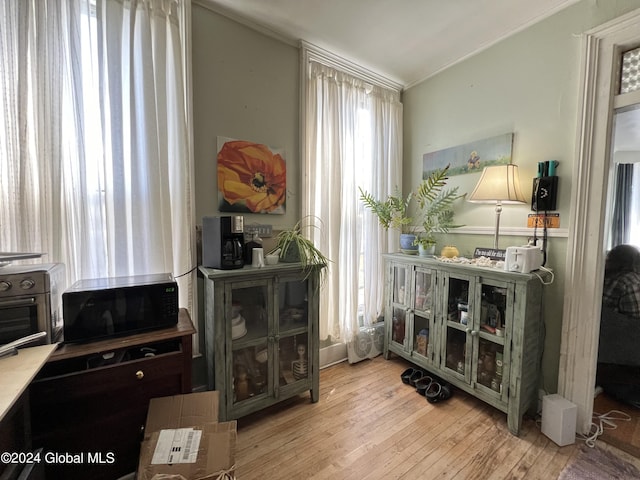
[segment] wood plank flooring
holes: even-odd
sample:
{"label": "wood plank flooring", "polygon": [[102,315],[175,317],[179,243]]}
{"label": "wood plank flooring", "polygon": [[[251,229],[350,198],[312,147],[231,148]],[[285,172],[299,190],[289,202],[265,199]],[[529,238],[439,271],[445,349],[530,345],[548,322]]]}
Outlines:
{"label": "wood plank flooring", "polygon": [[[613,425],[604,424],[604,430],[601,439],[614,446],[640,459],[640,409],[621,402],[610,396],[605,392],[597,396],[594,401],[594,416],[598,413],[609,417]],[[629,421],[623,420],[624,414],[628,415]]]}
{"label": "wood plank flooring", "polygon": [[308,395],[302,395],[260,412],[238,420],[238,438],[236,458],[237,478],[244,480],[257,479],[329,479],[352,480],[399,479],[555,479],[577,452],[578,444],[559,447],[540,432],[534,420],[524,420],[519,438],[510,434],[507,428],[505,414],[459,390],[446,402],[431,405],[411,387],[401,382],[400,375],[410,364],[399,357],[386,361],[381,356],[351,366],[345,362],[322,370],[320,374],[320,401],[313,405]]}

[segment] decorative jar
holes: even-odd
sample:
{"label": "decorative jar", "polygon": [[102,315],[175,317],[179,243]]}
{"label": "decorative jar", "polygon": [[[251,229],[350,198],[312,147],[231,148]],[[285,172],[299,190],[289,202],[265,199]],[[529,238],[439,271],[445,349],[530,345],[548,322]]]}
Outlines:
{"label": "decorative jar", "polygon": [[441,256],[449,258],[453,258],[459,256],[459,251],[455,246],[451,245],[446,245],[441,251]]}

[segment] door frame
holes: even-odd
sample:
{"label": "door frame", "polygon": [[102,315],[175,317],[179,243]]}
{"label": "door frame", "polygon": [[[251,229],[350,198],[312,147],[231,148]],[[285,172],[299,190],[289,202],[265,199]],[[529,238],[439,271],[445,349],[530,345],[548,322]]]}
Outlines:
{"label": "door frame", "polygon": [[621,53],[640,45],[640,8],[585,33],[583,37],[577,147],[577,162],[573,172],[573,183],[566,269],[565,294],[559,363],[558,393],[578,406],[577,431],[586,434],[591,427],[597,361],[605,251],[604,246],[605,226],[610,217],[607,208],[613,119],[614,109],[624,103],[640,103],[640,91],[616,96]]}

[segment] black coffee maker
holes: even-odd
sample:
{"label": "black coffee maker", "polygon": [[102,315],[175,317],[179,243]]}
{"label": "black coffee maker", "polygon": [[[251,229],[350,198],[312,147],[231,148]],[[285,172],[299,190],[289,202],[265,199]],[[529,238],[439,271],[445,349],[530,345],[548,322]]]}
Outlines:
{"label": "black coffee maker", "polygon": [[202,236],[202,265],[209,268],[226,269],[236,269],[244,267],[244,237],[243,216],[223,216],[219,217],[203,217]]}

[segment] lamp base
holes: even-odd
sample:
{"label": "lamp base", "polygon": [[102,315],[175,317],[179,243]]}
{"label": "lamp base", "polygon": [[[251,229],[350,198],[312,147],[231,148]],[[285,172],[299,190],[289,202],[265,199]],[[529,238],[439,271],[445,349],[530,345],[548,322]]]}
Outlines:
{"label": "lamp base", "polygon": [[498,248],[499,233],[500,217],[502,210],[502,205],[500,201],[499,200],[496,204],[495,212],[496,212],[495,230],[494,237],[494,243],[493,247],[496,251]]}

